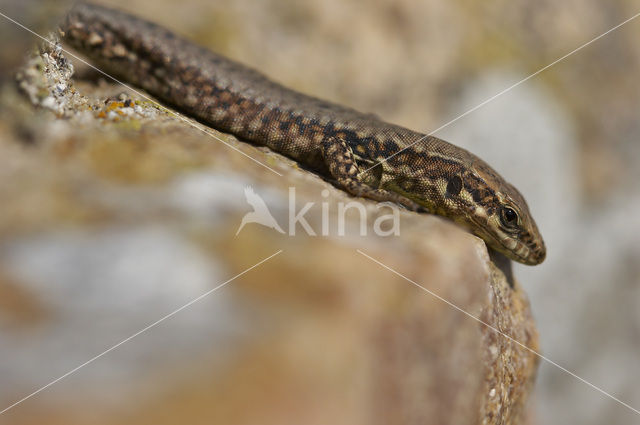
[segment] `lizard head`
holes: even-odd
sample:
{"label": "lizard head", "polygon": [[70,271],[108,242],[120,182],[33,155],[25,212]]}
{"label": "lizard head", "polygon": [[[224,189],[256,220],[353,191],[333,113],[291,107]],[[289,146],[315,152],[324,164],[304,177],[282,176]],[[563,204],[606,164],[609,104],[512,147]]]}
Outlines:
{"label": "lizard head", "polygon": [[401,194],[429,212],[444,216],[463,226],[484,240],[489,247],[515,261],[529,265],[537,265],[544,261],[546,254],[545,244],[524,198],[516,188],[509,183],[484,161],[466,150],[434,137],[429,137],[422,145],[412,146],[401,150],[402,154],[392,155],[386,163],[387,180],[384,187]]}
{"label": "lizard head", "polygon": [[[432,137],[425,142],[426,148],[418,146],[404,149],[404,156],[396,155],[388,160],[387,173],[393,177],[387,180],[386,187],[403,195],[430,212],[444,216],[463,226],[484,240],[489,247],[515,261],[529,265],[535,265],[543,262],[546,255],[545,244],[524,198],[516,188],[509,183],[485,162],[466,150],[450,144],[439,139]],[[412,160],[416,163],[413,167],[406,166]]]}
{"label": "lizard head", "polygon": [[471,229],[473,233],[482,238],[490,247],[511,259],[527,265],[535,265],[543,262],[546,255],[545,244],[524,198],[516,188],[505,180],[489,166],[481,160],[476,157],[472,164],[460,178],[460,191],[452,201],[453,211],[449,211],[456,221],[461,222]]}
{"label": "lizard head", "polygon": [[[415,147],[411,154],[413,158],[419,158],[416,167],[388,167],[397,177],[392,188],[431,212],[448,217],[484,240],[489,247],[515,261],[529,265],[535,265],[543,262],[546,255],[545,244],[524,198],[518,190],[481,159],[463,149],[435,138],[431,138],[431,150],[418,151]],[[407,163],[405,158],[396,159],[400,165]]]}
{"label": "lizard head", "polygon": [[542,263],[546,256],[546,247],[536,224],[529,211],[525,200],[516,188],[508,184],[500,191],[495,193],[495,200],[488,206],[478,206],[470,217],[475,224],[474,228],[477,235],[481,237],[495,250],[502,253],[513,260],[529,265],[534,265]]}

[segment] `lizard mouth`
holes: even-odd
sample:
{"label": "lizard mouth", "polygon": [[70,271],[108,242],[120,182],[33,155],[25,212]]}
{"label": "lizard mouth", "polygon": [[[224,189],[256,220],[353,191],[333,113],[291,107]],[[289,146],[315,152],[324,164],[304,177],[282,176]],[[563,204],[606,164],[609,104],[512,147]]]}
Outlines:
{"label": "lizard mouth", "polygon": [[544,245],[536,244],[527,244],[517,239],[509,238],[504,239],[506,240],[500,241],[498,250],[499,250],[508,257],[523,264],[530,265],[536,265],[542,263],[546,256],[546,250]]}
{"label": "lizard mouth", "polygon": [[529,254],[527,258],[529,262],[525,264],[536,265],[541,263],[545,260],[546,256],[546,248],[543,243],[541,244],[529,249]]}
{"label": "lizard mouth", "polygon": [[500,236],[488,231],[481,225],[486,223],[478,223],[474,222],[475,231],[472,232],[485,241],[485,243],[493,249],[500,252],[512,260],[527,265],[536,265],[542,263],[546,256],[546,249],[544,243],[536,242],[536,238],[532,237],[530,234],[515,236],[505,234]]}

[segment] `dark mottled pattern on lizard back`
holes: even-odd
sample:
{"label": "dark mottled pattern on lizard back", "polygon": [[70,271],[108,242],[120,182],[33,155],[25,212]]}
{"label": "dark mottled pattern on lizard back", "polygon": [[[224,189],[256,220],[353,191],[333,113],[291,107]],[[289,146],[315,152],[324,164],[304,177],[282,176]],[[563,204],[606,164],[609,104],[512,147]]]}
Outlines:
{"label": "dark mottled pattern on lizard back", "polygon": [[[219,130],[231,133],[244,140],[268,147],[335,181],[349,193],[382,201],[393,201],[413,210],[425,210],[448,217],[470,229],[495,249],[520,262],[536,265],[545,257],[544,245],[523,197],[485,162],[463,149],[439,139],[384,122],[370,115],[288,89],[256,71],[185,40],[163,28],[123,12],[95,5],[82,3],[74,6],[61,27],[65,40],[109,73],[143,88],[155,96]],[[516,223],[504,223],[505,207],[517,214]]]}

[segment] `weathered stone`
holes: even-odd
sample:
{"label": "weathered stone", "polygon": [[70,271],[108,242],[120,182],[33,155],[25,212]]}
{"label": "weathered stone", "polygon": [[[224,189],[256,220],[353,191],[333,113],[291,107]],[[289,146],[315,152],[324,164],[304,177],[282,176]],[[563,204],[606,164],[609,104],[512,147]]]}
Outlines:
{"label": "weathered stone", "polygon": [[[117,413],[117,423],[164,423],[205,421],[209,423],[402,424],[522,424],[537,365],[537,356],[505,336],[538,351],[537,334],[526,296],[510,275],[510,264],[500,257],[490,259],[483,242],[447,221],[433,216],[401,212],[400,236],[358,236],[357,214],[349,215],[346,237],[335,234],[338,205],[355,199],[277,154],[203,127],[199,123],[181,121],[164,108],[126,93],[122,87],[105,83],[71,82],[55,66],[67,66],[56,53],[49,52],[45,74],[25,70],[21,88],[37,106],[35,114],[11,88],[4,91],[3,108],[23,118],[14,122],[0,121],[4,136],[0,142],[0,272],[0,294],[18,294],[28,314],[12,307],[6,362],[12,365],[14,382],[39,380],[28,374],[45,371],[27,367],[11,355],[30,328],[52,333],[49,338],[65,338],[54,333],[66,323],[56,313],[57,304],[34,289],[58,284],[59,270],[34,261],[34,256],[51,256],[63,269],[82,257],[89,266],[113,240],[113,234],[136,234],[140,229],[161,228],[172,237],[158,240],[152,251],[183,245],[221,270],[219,280],[209,282],[212,288],[282,248],[282,254],[220,290],[233,294],[233,322],[219,325],[232,337],[186,343],[177,361],[169,340],[159,347],[142,338],[129,341],[144,353],[159,352],[169,356],[163,367],[126,356],[106,366],[115,370],[132,363],[137,374],[103,386],[79,373],[74,385],[60,390],[68,407],[82,389],[82,404],[72,416],[34,398],[25,413],[19,409],[7,413],[16,424],[43,418],[81,424],[92,406],[104,407],[105,392],[127,406]],[[250,184],[267,202],[276,220],[286,229],[289,187],[296,187],[297,209],[309,201],[317,203],[308,216],[311,227],[321,234],[323,202],[329,210],[330,236],[308,236],[299,225],[295,237],[251,224],[235,235],[241,218],[250,208],[244,203],[243,186]],[[66,275],[57,295],[82,304],[83,291],[103,269],[85,267],[82,275]],[[359,200],[365,207],[369,232],[373,221],[384,213],[371,201]],[[139,329],[111,330],[115,335],[104,339],[114,343]],[[280,173],[281,177],[224,145],[217,138]],[[0,397],[5,404],[22,395],[5,388]],[[175,290],[191,285],[187,277],[166,283]],[[141,268],[150,253],[135,251]],[[74,338],[91,338],[93,330],[87,327]],[[98,311],[119,315],[106,304]],[[149,266],[142,276],[162,270]],[[380,266],[370,256],[406,278]],[[171,267],[181,268],[180,254]],[[199,332],[191,325],[180,332]],[[95,423],[114,422],[109,416]],[[140,282],[129,282],[133,291]],[[106,279],[100,285],[116,284]]]}

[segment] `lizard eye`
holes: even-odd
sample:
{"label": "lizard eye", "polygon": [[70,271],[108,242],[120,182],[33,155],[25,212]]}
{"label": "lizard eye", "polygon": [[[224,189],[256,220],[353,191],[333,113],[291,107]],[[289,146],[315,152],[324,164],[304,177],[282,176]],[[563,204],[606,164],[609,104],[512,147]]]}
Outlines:
{"label": "lizard eye", "polygon": [[500,219],[501,223],[504,227],[512,229],[516,227],[518,223],[518,215],[514,209],[505,206],[501,210]]}

